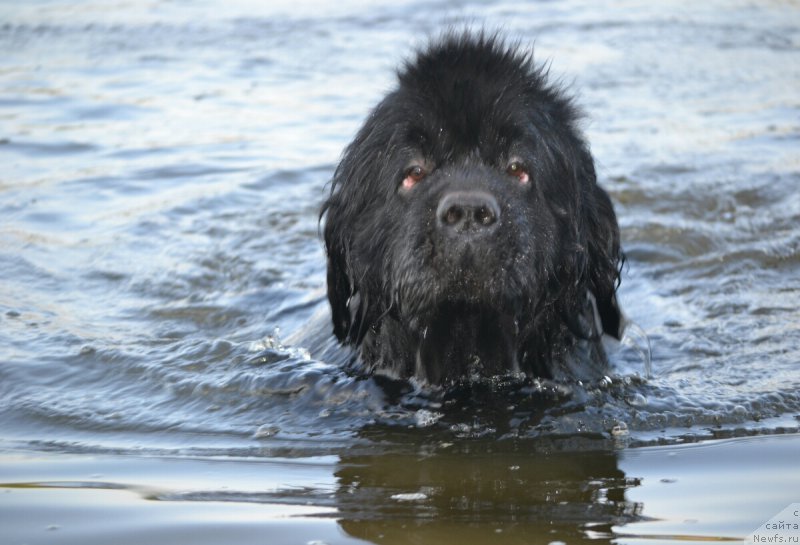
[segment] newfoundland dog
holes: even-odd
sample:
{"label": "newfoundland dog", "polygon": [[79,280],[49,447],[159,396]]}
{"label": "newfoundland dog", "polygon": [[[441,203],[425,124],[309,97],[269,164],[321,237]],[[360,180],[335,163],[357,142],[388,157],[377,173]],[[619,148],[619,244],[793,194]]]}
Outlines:
{"label": "newfoundland dog", "polygon": [[492,34],[447,34],[420,52],[398,72],[398,85],[375,108],[346,150],[333,178],[331,193],[322,210],[327,258],[327,289],[335,335],[340,342],[358,347],[365,371],[442,386],[476,378],[511,374],[557,380],[590,380],[602,376],[607,362],[601,339],[604,333],[619,338],[624,323],[615,298],[622,258],[616,217],[609,196],[597,185],[592,155],[577,125],[579,116],[570,98],[556,85],[548,83],[546,69],[534,64],[530,54]]}

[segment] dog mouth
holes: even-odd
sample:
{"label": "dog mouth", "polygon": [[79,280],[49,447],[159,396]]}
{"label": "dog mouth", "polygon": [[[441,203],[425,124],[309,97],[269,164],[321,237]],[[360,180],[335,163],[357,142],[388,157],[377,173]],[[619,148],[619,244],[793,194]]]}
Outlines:
{"label": "dog mouth", "polygon": [[430,384],[454,384],[478,377],[485,378],[519,373],[520,327],[536,301],[538,287],[527,272],[532,268],[517,226],[512,223],[508,212],[501,214],[503,198],[482,190],[459,191],[439,195],[434,221],[415,237],[409,237],[413,250],[406,246],[399,255],[392,273],[395,287],[394,298],[400,319],[417,340],[414,376]]}
{"label": "dog mouth", "polygon": [[433,330],[435,324],[455,324],[487,321],[491,317],[506,325],[509,331],[537,301],[537,285],[524,273],[534,266],[527,264],[527,257],[506,239],[506,248],[499,244],[491,251],[484,246],[465,244],[459,245],[436,243],[418,245],[413,259],[397,259],[398,266],[393,269],[393,304],[404,322],[419,334],[426,328]]}

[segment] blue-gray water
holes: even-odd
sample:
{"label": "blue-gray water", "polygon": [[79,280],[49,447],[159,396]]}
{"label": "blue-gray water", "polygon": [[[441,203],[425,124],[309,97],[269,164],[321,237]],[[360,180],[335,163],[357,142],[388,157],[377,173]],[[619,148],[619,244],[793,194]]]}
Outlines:
{"label": "blue-gray water", "polygon": [[[294,475],[290,460],[338,459],[321,471],[334,481],[319,492],[298,473],[296,486],[312,505],[353,515],[349,495],[377,507],[354,518],[392,516],[408,490],[435,498],[435,489],[470,496],[430,476],[451,466],[474,477],[475,487],[509,477],[477,470],[495,448],[502,468],[525,467],[525,457],[563,451],[588,468],[582,473],[551,466],[567,497],[565,503],[513,495],[518,522],[560,521],[553,539],[584,539],[594,520],[624,524],[659,515],[580,490],[635,489],[637,476],[619,472],[617,455],[642,445],[797,432],[800,397],[800,7],[790,2],[474,2],[297,2],[136,0],[125,2],[0,1],[0,447],[31,483],[53,479],[15,456],[99,456],[112,466],[125,456],[263,461],[270,475]],[[653,375],[647,380],[639,352],[643,339],[613,349],[609,380],[575,397],[542,402],[538,393],[492,390],[455,410],[422,393],[394,396],[372,381],[352,377],[302,343],[329,325],[316,319],[324,310],[324,256],[318,234],[318,210],[340,153],[374,103],[392,86],[393,69],[430,35],[463,24],[496,28],[535,47],[535,56],[577,95],[602,184],[615,201],[628,261],[619,295],[627,315],[649,337]],[[305,497],[286,491],[260,496],[244,485],[230,502],[302,505]],[[371,496],[347,470],[352,462],[372,469]],[[487,500],[488,519],[505,521],[502,494]],[[468,508],[442,524],[485,520]],[[441,506],[425,504],[407,517],[431,517]],[[408,470],[422,453],[433,457],[425,471]],[[201,479],[188,464],[182,469],[185,480]],[[523,473],[526,484],[546,476]]]}

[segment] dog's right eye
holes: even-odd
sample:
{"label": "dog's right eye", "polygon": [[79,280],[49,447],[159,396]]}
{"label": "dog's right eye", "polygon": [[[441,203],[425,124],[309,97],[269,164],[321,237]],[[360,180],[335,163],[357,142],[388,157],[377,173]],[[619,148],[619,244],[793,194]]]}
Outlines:
{"label": "dog's right eye", "polygon": [[402,189],[410,189],[425,177],[427,173],[424,168],[418,165],[416,165],[409,168],[405,171],[405,177],[402,182]]}

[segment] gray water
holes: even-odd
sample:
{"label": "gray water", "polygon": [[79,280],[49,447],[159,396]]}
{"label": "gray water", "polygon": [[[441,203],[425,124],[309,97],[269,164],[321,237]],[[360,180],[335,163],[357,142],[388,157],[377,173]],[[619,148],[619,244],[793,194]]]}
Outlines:
{"label": "gray water", "polygon": [[[456,486],[431,476],[452,467],[473,477],[475,490],[505,480],[509,469],[560,451],[567,461],[548,463],[555,480],[538,473],[513,477],[544,487],[541,497],[513,496],[517,522],[561,521],[553,538],[569,540],[626,534],[609,528],[656,516],[641,505],[603,496],[611,488],[621,496],[640,483],[617,467],[620,452],[636,452],[636,447],[798,432],[800,400],[800,7],[790,2],[457,2],[304,2],[50,1],[0,2],[0,451],[7,453],[9,491],[55,479],[32,461],[44,455],[51,465],[90,455],[103,467],[131,460],[141,486],[153,460],[181,459],[184,480],[206,482],[192,460],[256,461],[285,487],[264,496],[244,486],[221,500],[261,505],[306,505],[351,514],[347,491],[373,507],[353,519],[380,520],[410,502]],[[509,384],[481,384],[457,399],[349,375],[305,340],[327,336],[324,255],[319,237],[318,211],[340,153],[376,101],[393,85],[394,69],[412,50],[451,24],[494,27],[535,47],[535,56],[578,97],[601,182],[615,202],[628,259],[619,296],[636,335],[611,349],[609,379],[584,389],[558,392]],[[499,494],[441,524],[507,519],[508,507]],[[320,459],[326,485],[314,488],[292,464]],[[429,505],[401,512],[413,522],[444,511]],[[352,464],[372,468],[371,489],[346,471]],[[342,524],[343,531],[377,543],[386,540]],[[560,481],[565,504],[544,493]],[[62,481],[79,481],[72,470],[54,471]],[[586,532],[596,519],[607,525],[597,536]],[[432,456],[431,467],[410,470],[421,457]],[[502,475],[479,469],[494,459]],[[73,491],[117,489],[85,484]],[[651,376],[643,354],[650,344]],[[175,491],[147,498],[175,499]]]}

